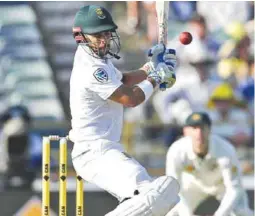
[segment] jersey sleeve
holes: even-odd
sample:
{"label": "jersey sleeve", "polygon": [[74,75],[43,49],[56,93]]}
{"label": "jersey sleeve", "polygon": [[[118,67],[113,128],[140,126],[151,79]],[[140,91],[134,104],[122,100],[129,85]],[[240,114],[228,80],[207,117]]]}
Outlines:
{"label": "jersey sleeve", "polygon": [[87,83],[88,88],[92,91],[99,95],[103,100],[105,100],[111,96],[116,89],[122,85],[122,83],[120,77],[116,72],[115,70],[110,70],[109,68],[105,67],[93,67],[92,70],[92,72],[89,76]]}
{"label": "jersey sleeve", "polygon": [[123,76],[122,72],[117,69],[118,68],[114,67],[116,72],[117,78],[121,80],[122,80]]}
{"label": "jersey sleeve", "polygon": [[[173,143],[169,149],[166,156],[166,174],[167,176],[171,176],[177,179],[180,185],[181,185],[182,179],[181,181],[181,176],[183,169],[183,161],[181,155],[181,150],[179,149],[180,143],[177,142]],[[178,205],[178,214],[181,215],[192,216],[192,210],[187,203],[186,199],[185,198],[181,192],[180,193],[179,195],[181,199]]]}
{"label": "jersey sleeve", "polygon": [[241,170],[240,165],[237,154],[235,149],[227,140],[223,139],[218,139],[218,142],[221,142],[221,145],[225,148],[222,148],[218,151],[221,151],[222,156],[218,159],[221,170],[223,177],[224,183],[227,188],[230,187],[239,187],[241,184]]}
{"label": "jersey sleeve", "polygon": [[[236,152],[234,148],[229,148],[225,149],[225,154],[219,161],[223,178],[224,183],[226,190],[220,205],[215,214],[217,216],[219,216],[228,215],[234,207],[236,201],[240,195],[241,189],[241,171],[239,163]],[[228,141],[223,140],[226,142]]]}
{"label": "jersey sleeve", "polygon": [[178,180],[180,180],[181,176],[182,167],[182,163],[181,158],[179,154],[178,145],[177,143],[173,143],[171,147],[168,150],[166,157],[166,175],[171,176],[177,179]]}

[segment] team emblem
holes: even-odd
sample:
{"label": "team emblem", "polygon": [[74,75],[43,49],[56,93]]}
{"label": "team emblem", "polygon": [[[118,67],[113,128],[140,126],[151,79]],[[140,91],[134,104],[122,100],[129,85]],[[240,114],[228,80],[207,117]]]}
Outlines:
{"label": "team emblem", "polygon": [[98,81],[103,83],[108,81],[108,75],[106,71],[104,69],[100,68],[96,70],[93,75],[94,75],[94,76]]}
{"label": "team emblem", "polygon": [[95,11],[98,17],[98,18],[102,19],[106,18],[106,17],[103,12],[101,8],[97,8]]}
{"label": "team emblem", "polygon": [[193,116],[192,114],[192,119],[195,121],[197,121],[201,119],[201,116],[198,114],[194,114]]}
{"label": "team emblem", "polygon": [[186,165],[188,166],[184,167],[184,170],[187,172],[191,173],[195,170],[194,166],[190,165]]}

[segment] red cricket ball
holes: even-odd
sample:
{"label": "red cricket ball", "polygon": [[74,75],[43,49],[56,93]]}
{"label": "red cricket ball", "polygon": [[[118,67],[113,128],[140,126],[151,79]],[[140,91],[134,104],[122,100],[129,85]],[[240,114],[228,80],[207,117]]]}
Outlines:
{"label": "red cricket ball", "polygon": [[179,37],[180,42],[185,45],[187,45],[191,43],[192,41],[192,35],[188,32],[182,32]]}

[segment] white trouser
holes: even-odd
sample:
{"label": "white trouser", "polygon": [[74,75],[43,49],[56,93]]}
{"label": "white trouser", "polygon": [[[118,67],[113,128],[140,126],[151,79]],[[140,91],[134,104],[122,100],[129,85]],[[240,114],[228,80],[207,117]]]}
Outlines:
{"label": "white trouser", "polygon": [[141,189],[139,194],[124,202],[118,205],[113,211],[109,212],[106,216],[166,216],[167,212],[169,212],[180,200],[178,195],[180,187],[176,179],[169,176],[162,176],[157,178],[151,182],[147,184]]}
{"label": "white trouser", "polygon": [[[73,158],[73,165],[75,169],[77,174],[79,175],[85,180],[91,183],[95,184],[99,187],[107,191],[114,196],[120,201],[125,198],[132,197],[134,196],[134,191],[139,189],[143,184],[151,182],[152,178],[148,174],[144,167],[141,165],[134,159],[125,154],[123,148],[121,144],[112,142],[105,140],[101,140],[96,142],[84,143],[84,145],[87,145],[87,151],[84,147],[83,150],[84,154]],[[78,143],[74,145],[82,145],[82,143]]]}

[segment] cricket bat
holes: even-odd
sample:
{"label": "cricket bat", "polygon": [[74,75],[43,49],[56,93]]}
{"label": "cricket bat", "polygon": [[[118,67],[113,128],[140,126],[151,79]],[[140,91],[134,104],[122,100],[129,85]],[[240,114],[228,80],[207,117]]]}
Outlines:
{"label": "cricket bat", "polygon": [[[169,2],[167,1],[162,1],[158,0],[160,1],[156,1],[156,11],[158,23],[158,43],[163,43],[167,48],[167,42],[168,24],[168,18],[169,6]],[[166,88],[164,83],[160,84],[160,90],[164,91]],[[163,62],[163,52],[162,55],[159,56],[159,62]]]}
{"label": "cricket bat", "polygon": [[168,24],[168,18],[169,6],[169,2],[167,1],[156,1],[156,10],[158,22],[158,43],[162,43],[166,45],[167,43]]}

